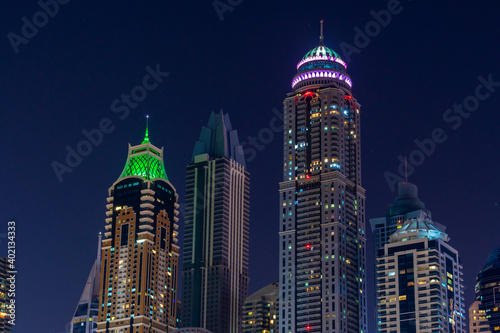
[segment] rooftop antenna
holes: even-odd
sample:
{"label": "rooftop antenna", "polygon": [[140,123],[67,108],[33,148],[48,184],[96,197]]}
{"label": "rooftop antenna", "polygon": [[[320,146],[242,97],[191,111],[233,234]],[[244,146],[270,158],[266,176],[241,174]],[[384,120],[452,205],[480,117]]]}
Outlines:
{"label": "rooftop antenna", "polygon": [[320,23],[320,45],[323,46],[324,44],[323,29],[323,22],[325,21],[321,20]]}
{"label": "rooftop antenna", "polygon": [[149,143],[149,136],[148,132],[149,120],[149,115],[146,115],[147,122],[146,126],[146,130],[145,137],[142,144]]}
{"label": "rooftop antenna", "polygon": [[98,251],[97,256],[100,261],[101,256],[101,252],[102,238],[102,234],[103,233],[99,232],[98,237]]}

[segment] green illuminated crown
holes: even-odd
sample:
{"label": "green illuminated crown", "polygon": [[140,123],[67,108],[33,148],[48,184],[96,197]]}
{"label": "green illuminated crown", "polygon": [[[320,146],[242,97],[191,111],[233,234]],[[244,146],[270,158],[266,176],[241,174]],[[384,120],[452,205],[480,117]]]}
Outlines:
{"label": "green illuminated crown", "polygon": [[336,52],[329,48],[321,45],[309,51],[302,59],[303,60],[314,57],[318,57],[322,56],[331,57],[339,59],[341,59],[341,58]]}
{"label": "green illuminated crown", "polygon": [[168,180],[163,161],[163,148],[160,149],[150,143],[148,133],[148,125],[146,129],[146,134],[142,144],[135,146],[129,146],[129,150],[126,164],[119,178],[123,178],[129,176],[138,176],[148,180],[153,180],[157,178]]}

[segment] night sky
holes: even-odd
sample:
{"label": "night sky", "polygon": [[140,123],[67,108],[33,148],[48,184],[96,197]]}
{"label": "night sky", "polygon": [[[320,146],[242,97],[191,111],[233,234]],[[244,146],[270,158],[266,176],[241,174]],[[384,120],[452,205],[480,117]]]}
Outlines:
{"label": "night sky", "polygon": [[[262,137],[255,158],[247,163],[251,176],[250,263],[250,293],[278,279],[278,239],[279,207],[278,184],[282,176],[282,134],[269,132],[270,122],[279,114],[301,57],[319,43],[319,20],[325,19],[325,44],[349,61],[348,70],[353,82],[353,94],[361,104],[363,186],[367,189],[366,219],[382,216],[395,195],[383,174],[398,174],[399,155],[422,164],[410,170],[409,181],[419,186],[420,196],[437,221],[447,226],[451,243],[463,257],[466,309],[473,302],[475,278],[490,251],[498,246],[500,202],[498,169],[500,138],[499,130],[500,78],[498,37],[500,6],[494,2],[434,1],[404,1],[393,7],[392,1],[244,1],[223,13],[223,22],[210,1],[68,1],[34,33],[25,29],[31,38],[17,40],[17,54],[8,36],[22,36],[23,16],[31,22],[41,6],[34,0],[3,1],[0,7],[0,113],[1,152],[0,233],[6,233],[8,220],[17,220],[17,323],[13,332],[62,333],[70,321],[96,255],[98,232],[104,231],[107,190],[119,176],[126,162],[128,143],[139,144],[144,136],[146,114],[150,114],[150,136],[152,143],[165,149],[165,166],[170,180],[179,192],[179,203],[184,203],[185,173],[196,140],[211,111],[227,111],[247,150],[255,149],[248,144],[248,136]],[[64,165],[68,146],[74,150],[85,137],[82,131],[98,128],[102,120],[113,128],[91,152],[58,179],[53,169],[54,161]],[[148,68],[170,73],[158,78],[162,82],[128,113],[111,108],[113,102],[142,84]],[[388,4],[394,12],[389,23],[378,31],[370,12],[387,9]],[[440,135],[433,152],[419,153],[415,140],[427,142],[436,128]],[[473,112],[454,113],[446,110],[465,101]],[[356,39],[356,27],[364,31],[368,23],[372,37],[363,41]],[[373,278],[371,242],[368,246],[368,275]],[[474,97],[481,80],[494,82],[480,89],[481,101]],[[5,255],[7,244],[3,237],[0,254]],[[373,307],[373,288],[368,293]],[[369,332],[374,332],[372,317]],[[181,250],[183,222],[181,218]]]}

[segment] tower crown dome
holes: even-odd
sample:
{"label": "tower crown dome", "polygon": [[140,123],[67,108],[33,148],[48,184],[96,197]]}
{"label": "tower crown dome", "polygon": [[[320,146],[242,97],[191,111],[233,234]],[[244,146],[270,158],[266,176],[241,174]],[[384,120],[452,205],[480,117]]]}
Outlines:
{"label": "tower crown dome", "polygon": [[489,255],[485,264],[483,267],[483,271],[485,271],[489,269],[495,269],[500,268],[500,247],[495,249],[489,254]]}
{"label": "tower crown dome", "polygon": [[340,56],[334,51],[326,46],[320,45],[309,51],[302,59],[303,60],[313,57],[332,57],[340,59]]}
{"label": "tower crown dome", "polygon": [[423,212],[420,217],[411,219],[406,221],[405,224],[392,235],[390,237],[390,242],[393,243],[422,238],[426,237],[430,240],[437,239],[441,239],[446,242],[450,241],[448,235],[433,224],[432,220],[427,217]]}
{"label": "tower crown dome", "polygon": [[297,68],[298,69],[304,64],[309,62],[323,60],[336,62],[344,66],[344,68],[348,68],[347,67],[346,63],[341,59],[340,55],[333,50],[323,45],[320,45],[307,52],[304,56],[300,62],[298,63]]}
{"label": "tower crown dome", "polygon": [[496,248],[496,249],[492,251],[489,255],[487,260],[487,264],[490,264],[496,261],[500,261],[500,248]]}
{"label": "tower crown dome", "polygon": [[352,86],[352,82],[346,71],[348,65],[341,59],[340,55],[330,48],[325,46],[323,42],[323,21],[321,21],[321,26],[320,45],[314,48],[305,54],[301,60],[297,65],[297,73],[294,77],[292,83],[292,88],[295,90],[302,89],[308,89],[312,86],[327,86],[335,83],[349,90]]}

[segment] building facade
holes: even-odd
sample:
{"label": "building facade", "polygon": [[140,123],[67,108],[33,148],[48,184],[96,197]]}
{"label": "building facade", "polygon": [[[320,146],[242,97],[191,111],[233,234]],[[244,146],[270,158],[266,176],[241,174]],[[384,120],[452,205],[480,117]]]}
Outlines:
{"label": "building facade", "polygon": [[176,328],[176,308],[178,264],[179,248],[177,244],[178,212],[177,195],[176,190],[169,181],[164,166],[164,152],[149,142],[148,131],[142,144],[129,147],[127,161],[123,171],[119,178],[109,189],[105,238],[102,243],[101,286],[99,296],[99,320],[97,332],[101,333],[136,333],[157,333],[170,331]]}
{"label": "building facade", "polygon": [[191,162],[187,167],[184,250],[182,280],[183,278],[182,323],[183,327],[200,327],[215,333],[240,333],[242,325],[243,305],[248,292],[249,218],[249,174],[246,169],[242,146],[239,143],[237,131],[233,130],[228,115],[221,112],[217,114],[212,113],[207,126],[202,128],[199,141],[196,142]]}
{"label": "building facade", "polygon": [[12,320],[9,314],[9,310],[10,302],[12,298],[9,296],[10,282],[7,280],[10,276],[8,272],[10,270],[8,267],[9,262],[7,258],[0,257],[0,332],[8,333],[12,332],[12,324],[9,322]]}
{"label": "building facade", "polygon": [[72,319],[70,329],[70,333],[97,333],[97,328],[99,305],[99,298],[101,275],[101,250],[102,236],[99,234],[97,257],[92,267],[85,286]]}
{"label": "building facade", "polygon": [[[416,218],[423,217],[431,219],[431,212],[425,208],[425,204],[419,199],[417,186],[407,182],[398,182],[398,194],[392,203],[387,206],[385,216],[377,218],[370,219],[370,222],[374,238],[373,242],[374,246],[373,251],[375,270],[377,270],[377,263],[376,259],[379,250],[383,248],[389,241],[390,236],[396,232],[407,221]],[[433,221],[433,224],[440,230],[445,231],[446,227],[438,223]],[[374,275],[375,286],[377,285],[377,277]],[[374,293],[377,299],[377,291],[375,287]],[[379,305],[375,304],[376,308]]]}
{"label": "building facade", "polygon": [[278,333],[279,315],[279,301],[278,297],[279,293],[279,282],[275,282],[257,291],[248,297],[245,301],[242,333]]}
{"label": "building facade", "polygon": [[476,300],[477,301],[473,302],[469,308],[469,333],[491,333],[491,331],[486,318],[486,311],[481,309],[480,310],[480,306],[481,302]]}
{"label": "building facade", "polygon": [[280,310],[279,328],[282,333],[329,332],[365,333],[367,329],[366,306],[366,280],[365,253],[366,249],[365,220],[365,191],[361,185],[360,116],[360,106],[351,92],[352,81],[346,71],[346,64],[337,53],[324,45],[321,32],[320,45],[308,52],[297,65],[298,72],[293,78],[292,91],[284,101],[284,141],[283,180],[280,184],[280,230],[279,234]]}
{"label": "building facade", "polygon": [[490,253],[485,264],[475,280],[477,280],[476,287],[476,300],[480,301],[479,309],[485,311],[485,316],[491,331],[500,331],[500,254],[500,248],[497,248]]}
{"label": "building facade", "polygon": [[463,293],[463,271],[457,251],[448,244],[449,238],[445,233],[436,227],[426,215],[422,213],[420,217],[406,221],[390,238],[389,243],[379,250],[377,261],[377,320],[378,332],[390,333],[443,332],[466,332],[466,324]]}
{"label": "building facade", "polygon": [[196,328],[190,327],[188,328],[183,328],[172,331],[170,332],[173,333],[213,333],[205,329],[201,328]]}

